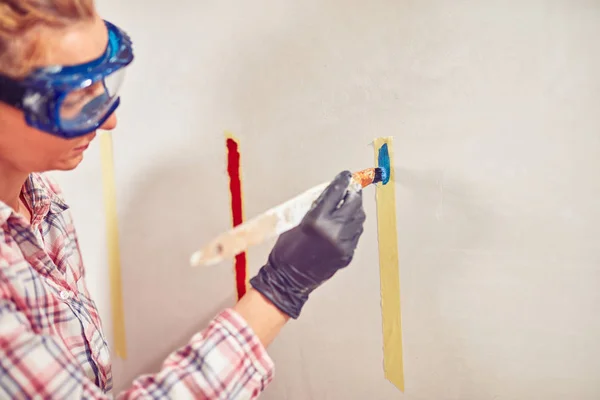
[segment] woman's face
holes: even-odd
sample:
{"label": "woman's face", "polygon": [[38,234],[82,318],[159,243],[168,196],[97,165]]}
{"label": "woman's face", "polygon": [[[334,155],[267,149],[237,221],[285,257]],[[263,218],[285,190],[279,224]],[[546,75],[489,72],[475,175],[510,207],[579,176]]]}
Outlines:
{"label": "woman's face", "polygon": [[[0,102],[0,163],[24,173],[39,172],[54,170],[72,170],[82,161],[84,152],[95,136],[95,132],[72,139],[64,139],[30,127],[26,124],[23,112]],[[92,21],[77,23],[63,29],[41,28],[37,37],[45,51],[46,57],[37,67],[52,65],[60,65],[65,66],[81,64],[96,59],[102,55],[106,49],[108,38],[108,33],[105,25],[101,18],[97,17]],[[114,113],[103,125],[100,129],[111,130],[116,127],[116,117]]]}

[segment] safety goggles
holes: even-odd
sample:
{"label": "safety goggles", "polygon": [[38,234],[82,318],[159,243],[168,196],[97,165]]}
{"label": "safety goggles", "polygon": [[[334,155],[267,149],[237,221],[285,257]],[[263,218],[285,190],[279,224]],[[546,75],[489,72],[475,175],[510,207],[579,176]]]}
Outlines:
{"label": "safety goggles", "polygon": [[74,66],[51,66],[38,69],[22,80],[15,80],[0,74],[0,101],[23,111],[28,125],[39,130],[67,139],[85,135],[97,129],[107,120],[120,104],[119,91],[123,82],[126,68],[133,60],[132,43],[128,35],[110,22],[104,21],[108,29],[108,43],[105,53],[97,59],[87,63]]}

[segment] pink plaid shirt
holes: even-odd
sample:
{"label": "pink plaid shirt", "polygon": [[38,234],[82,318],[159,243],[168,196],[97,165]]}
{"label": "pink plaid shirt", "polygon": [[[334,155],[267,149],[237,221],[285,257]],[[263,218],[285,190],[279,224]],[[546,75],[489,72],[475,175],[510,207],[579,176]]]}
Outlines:
{"label": "pink plaid shirt", "polygon": [[[2,228],[0,239],[0,398],[75,398],[98,399],[111,398],[112,380],[109,348],[102,331],[98,311],[86,288],[84,269],[73,222],[57,185],[44,175],[32,174],[23,187],[24,198],[32,212],[31,224],[4,203],[0,201],[0,224]],[[137,378],[130,388],[116,397],[125,399],[138,398],[161,399],[165,398],[246,399],[256,398],[273,379],[273,364],[262,345],[246,323],[235,311],[228,309],[219,314],[204,331],[193,336],[188,344],[170,355],[158,373]]]}

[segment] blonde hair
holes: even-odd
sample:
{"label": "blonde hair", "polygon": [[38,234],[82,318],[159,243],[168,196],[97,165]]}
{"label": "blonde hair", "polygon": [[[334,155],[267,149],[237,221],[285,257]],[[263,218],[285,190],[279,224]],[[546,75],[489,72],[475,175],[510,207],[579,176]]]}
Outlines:
{"label": "blonde hair", "polygon": [[95,14],[94,0],[0,0],[0,73],[15,78],[20,78],[27,75],[44,54],[44,50],[36,33],[38,28],[43,26],[57,28],[61,28],[75,22],[92,18]]}

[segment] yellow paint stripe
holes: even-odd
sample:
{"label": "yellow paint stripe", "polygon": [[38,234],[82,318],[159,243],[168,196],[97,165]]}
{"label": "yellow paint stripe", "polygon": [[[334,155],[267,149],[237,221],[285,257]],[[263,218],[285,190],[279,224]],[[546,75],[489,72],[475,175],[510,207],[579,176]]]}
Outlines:
{"label": "yellow paint stripe", "polygon": [[400,284],[396,213],[394,160],[393,156],[392,137],[378,138],[374,140],[376,164],[380,148],[387,142],[390,158],[390,168],[391,176],[389,181],[386,185],[378,184],[376,189],[380,274],[383,339],[384,367],[385,378],[395,385],[399,390],[404,391],[404,377],[403,354],[400,296]]}
{"label": "yellow paint stripe", "polygon": [[101,133],[100,137],[102,174],[105,214],[106,220],[107,243],[111,306],[113,323],[114,347],[116,354],[123,359],[127,357],[126,348],[125,323],[124,319],[121,274],[118,226],[116,203],[112,135],[108,133]]}

